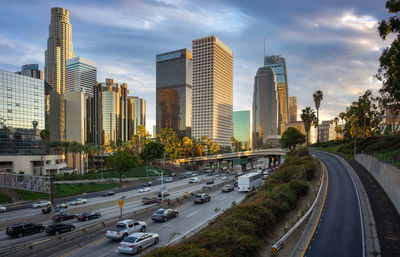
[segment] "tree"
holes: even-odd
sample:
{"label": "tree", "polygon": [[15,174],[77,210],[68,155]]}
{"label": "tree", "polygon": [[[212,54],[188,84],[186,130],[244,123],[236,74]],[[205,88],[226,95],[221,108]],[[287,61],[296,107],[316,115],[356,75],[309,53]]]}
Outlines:
{"label": "tree", "polygon": [[342,122],[343,125],[343,120],[345,119],[346,115],[346,113],[344,112],[342,112],[338,115]]}
{"label": "tree", "polygon": [[50,136],[50,132],[46,129],[40,131],[41,144],[42,148],[41,155],[41,168],[40,172],[42,176],[43,172],[44,164],[43,158],[44,152],[45,154],[47,150],[47,146],[49,141]]}
{"label": "tree", "polygon": [[155,142],[153,141],[148,143],[140,154],[140,158],[144,161],[147,162],[147,161],[151,162],[156,159],[162,158],[164,156],[165,148],[163,144],[159,142]]}
{"label": "tree", "polygon": [[385,40],[388,35],[392,33],[396,36],[390,47],[384,49],[380,58],[380,66],[376,77],[381,81],[383,85],[379,92],[380,92],[381,96],[379,100],[382,107],[391,111],[395,115],[399,115],[400,105],[400,30],[400,16],[397,14],[400,10],[400,1],[396,0],[390,0],[386,2],[386,7],[389,11],[389,13],[394,13],[395,15],[385,20],[379,22],[378,30],[381,38]]}
{"label": "tree", "polygon": [[187,138],[186,136],[182,138],[182,146],[184,150],[184,157],[186,160],[187,156],[188,149],[191,149],[192,145],[192,141],[188,136]]}
{"label": "tree", "polygon": [[131,169],[137,167],[138,165],[138,157],[121,150],[117,150],[117,151],[107,158],[106,165],[109,168],[117,171],[119,175],[119,179],[121,183],[122,182],[122,178],[125,173]]}
{"label": "tree", "polygon": [[238,150],[238,141],[233,135],[231,138],[232,150],[232,152],[237,152]]}
{"label": "tree", "polygon": [[306,107],[306,108],[302,110],[302,114],[300,116],[303,122],[305,127],[307,140],[306,139],[307,145],[308,148],[309,140],[309,133],[311,126],[312,123],[316,124],[316,118],[314,110],[310,107]]}
{"label": "tree", "polygon": [[281,145],[283,148],[287,148],[291,151],[295,151],[296,150],[296,146],[299,145],[299,146],[305,143],[306,141],[306,136],[301,133],[300,131],[295,128],[291,127],[289,127],[283,134],[281,138]]}
{"label": "tree", "polygon": [[319,110],[320,104],[323,98],[323,92],[320,90],[318,90],[313,93],[313,98],[317,112],[317,118],[316,122],[317,128],[317,143],[319,143]]}

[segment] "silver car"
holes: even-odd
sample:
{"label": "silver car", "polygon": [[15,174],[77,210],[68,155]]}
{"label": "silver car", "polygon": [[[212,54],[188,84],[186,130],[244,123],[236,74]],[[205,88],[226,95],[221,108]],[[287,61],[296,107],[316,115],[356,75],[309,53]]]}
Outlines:
{"label": "silver car", "polygon": [[51,202],[49,201],[40,201],[38,202],[33,204],[32,207],[34,208],[38,208],[47,207],[51,205]]}
{"label": "silver car", "polygon": [[139,253],[144,249],[159,242],[159,235],[155,233],[145,233],[140,232],[129,235],[128,237],[127,237],[120,243],[118,248],[119,252],[124,253],[134,254],[135,253]]}
{"label": "silver car", "polygon": [[70,203],[71,206],[83,204],[86,204],[87,202],[87,200],[83,198],[78,198],[76,199]]}

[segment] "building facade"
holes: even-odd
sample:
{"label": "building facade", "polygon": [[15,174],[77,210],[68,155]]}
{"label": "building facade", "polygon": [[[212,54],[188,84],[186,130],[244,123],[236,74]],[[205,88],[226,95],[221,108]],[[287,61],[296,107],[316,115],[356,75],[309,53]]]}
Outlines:
{"label": "building facade", "polygon": [[73,52],[72,35],[72,28],[69,19],[69,11],[63,8],[57,7],[51,8],[51,21],[49,27],[49,37],[47,43],[47,49],[45,52],[45,79],[50,86],[52,88],[60,94],[64,93],[66,82],[66,61],[75,57],[75,53]]}
{"label": "building facade", "polygon": [[26,64],[21,67],[21,71],[16,73],[22,75],[39,79],[43,80],[43,71],[41,70],[39,70],[39,65],[37,64]]}
{"label": "building facade", "polygon": [[186,136],[190,137],[189,131],[191,126],[192,94],[192,52],[187,49],[183,49],[175,51],[156,55],[156,132],[159,134],[162,128],[171,128],[180,136]]}
{"label": "building facade", "polygon": [[193,85],[192,108],[192,127],[191,132],[193,137],[197,139],[207,136],[223,146],[231,146],[232,128],[233,96],[233,51],[215,36],[211,36],[198,39],[192,41],[193,55]]}
{"label": "building facade", "polygon": [[297,97],[295,96],[291,96],[293,97],[289,97],[289,122],[297,122]]}
{"label": "building facade", "polygon": [[85,96],[93,96],[93,87],[97,79],[97,66],[95,62],[81,57],[76,57],[66,61],[66,83],[65,90],[72,91],[82,91]]}
{"label": "building facade", "polygon": [[325,142],[329,141],[330,135],[330,128],[333,123],[330,119],[329,121],[322,121],[318,128],[319,130],[319,142]]}
{"label": "building facade", "polygon": [[39,132],[45,128],[45,112],[44,81],[39,79],[21,75],[6,71],[0,69],[0,154],[40,154],[40,148],[37,146],[40,139]]}
{"label": "building facade", "polygon": [[93,112],[93,117],[94,138],[93,140],[94,144],[110,145],[115,144],[119,141],[126,142],[128,139],[128,94],[127,83],[118,84],[120,83],[114,83],[114,79],[106,79],[106,83],[100,83],[94,87]]}
{"label": "building facade", "polygon": [[289,107],[288,103],[289,99],[288,94],[288,87],[287,72],[285,59],[279,55],[274,55],[270,56],[264,56],[264,66],[269,67],[273,69],[276,76],[278,92],[280,105],[280,122],[279,120],[280,125],[279,130],[281,135],[283,134],[285,125],[289,120]]}
{"label": "building facade", "polygon": [[71,141],[75,141],[82,144],[86,144],[85,137],[85,116],[86,118],[85,111],[85,99],[84,95],[82,91],[67,91],[67,89],[64,93],[65,107],[65,136],[66,140]]}
{"label": "building facade", "polygon": [[249,150],[250,146],[250,136],[251,116],[250,110],[245,110],[241,111],[234,111],[233,114],[233,134],[234,138],[238,141],[238,148],[240,151],[244,151]]}
{"label": "building facade", "polygon": [[252,123],[253,121],[252,132],[252,149],[258,149],[267,145],[268,137],[279,135],[279,110],[280,106],[275,73],[273,69],[269,67],[262,67],[259,68],[255,77],[253,96],[253,103],[252,110],[253,116]]}

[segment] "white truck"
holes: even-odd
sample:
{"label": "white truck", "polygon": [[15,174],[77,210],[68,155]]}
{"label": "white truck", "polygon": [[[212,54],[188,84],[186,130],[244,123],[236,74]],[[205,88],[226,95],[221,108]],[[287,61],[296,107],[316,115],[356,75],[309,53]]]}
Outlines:
{"label": "white truck", "polygon": [[126,220],[125,220],[118,222],[117,221],[116,227],[113,229],[107,230],[106,235],[106,237],[112,240],[123,240],[129,235],[136,232],[145,232],[146,230],[147,225],[146,223],[142,221],[138,221],[130,219]]}

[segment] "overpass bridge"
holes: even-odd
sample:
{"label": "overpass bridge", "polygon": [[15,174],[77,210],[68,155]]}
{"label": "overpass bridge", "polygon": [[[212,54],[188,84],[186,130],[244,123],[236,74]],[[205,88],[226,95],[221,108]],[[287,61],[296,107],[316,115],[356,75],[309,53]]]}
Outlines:
{"label": "overpass bridge", "polygon": [[251,163],[250,164],[253,169],[254,160],[255,161],[260,158],[268,158],[268,167],[274,166],[281,163],[282,157],[286,156],[288,149],[272,148],[268,149],[264,149],[251,151],[228,153],[224,154],[212,155],[176,160],[179,164],[191,163],[199,166],[199,169],[204,169],[207,163],[211,164],[217,163],[217,169],[221,171],[221,166],[222,162],[226,161],[228,166],[229,167],[233,168],[233,161],[236,159],[240,159],[241,166],[243,171],[247,170],[246,169],[247,163]]}

